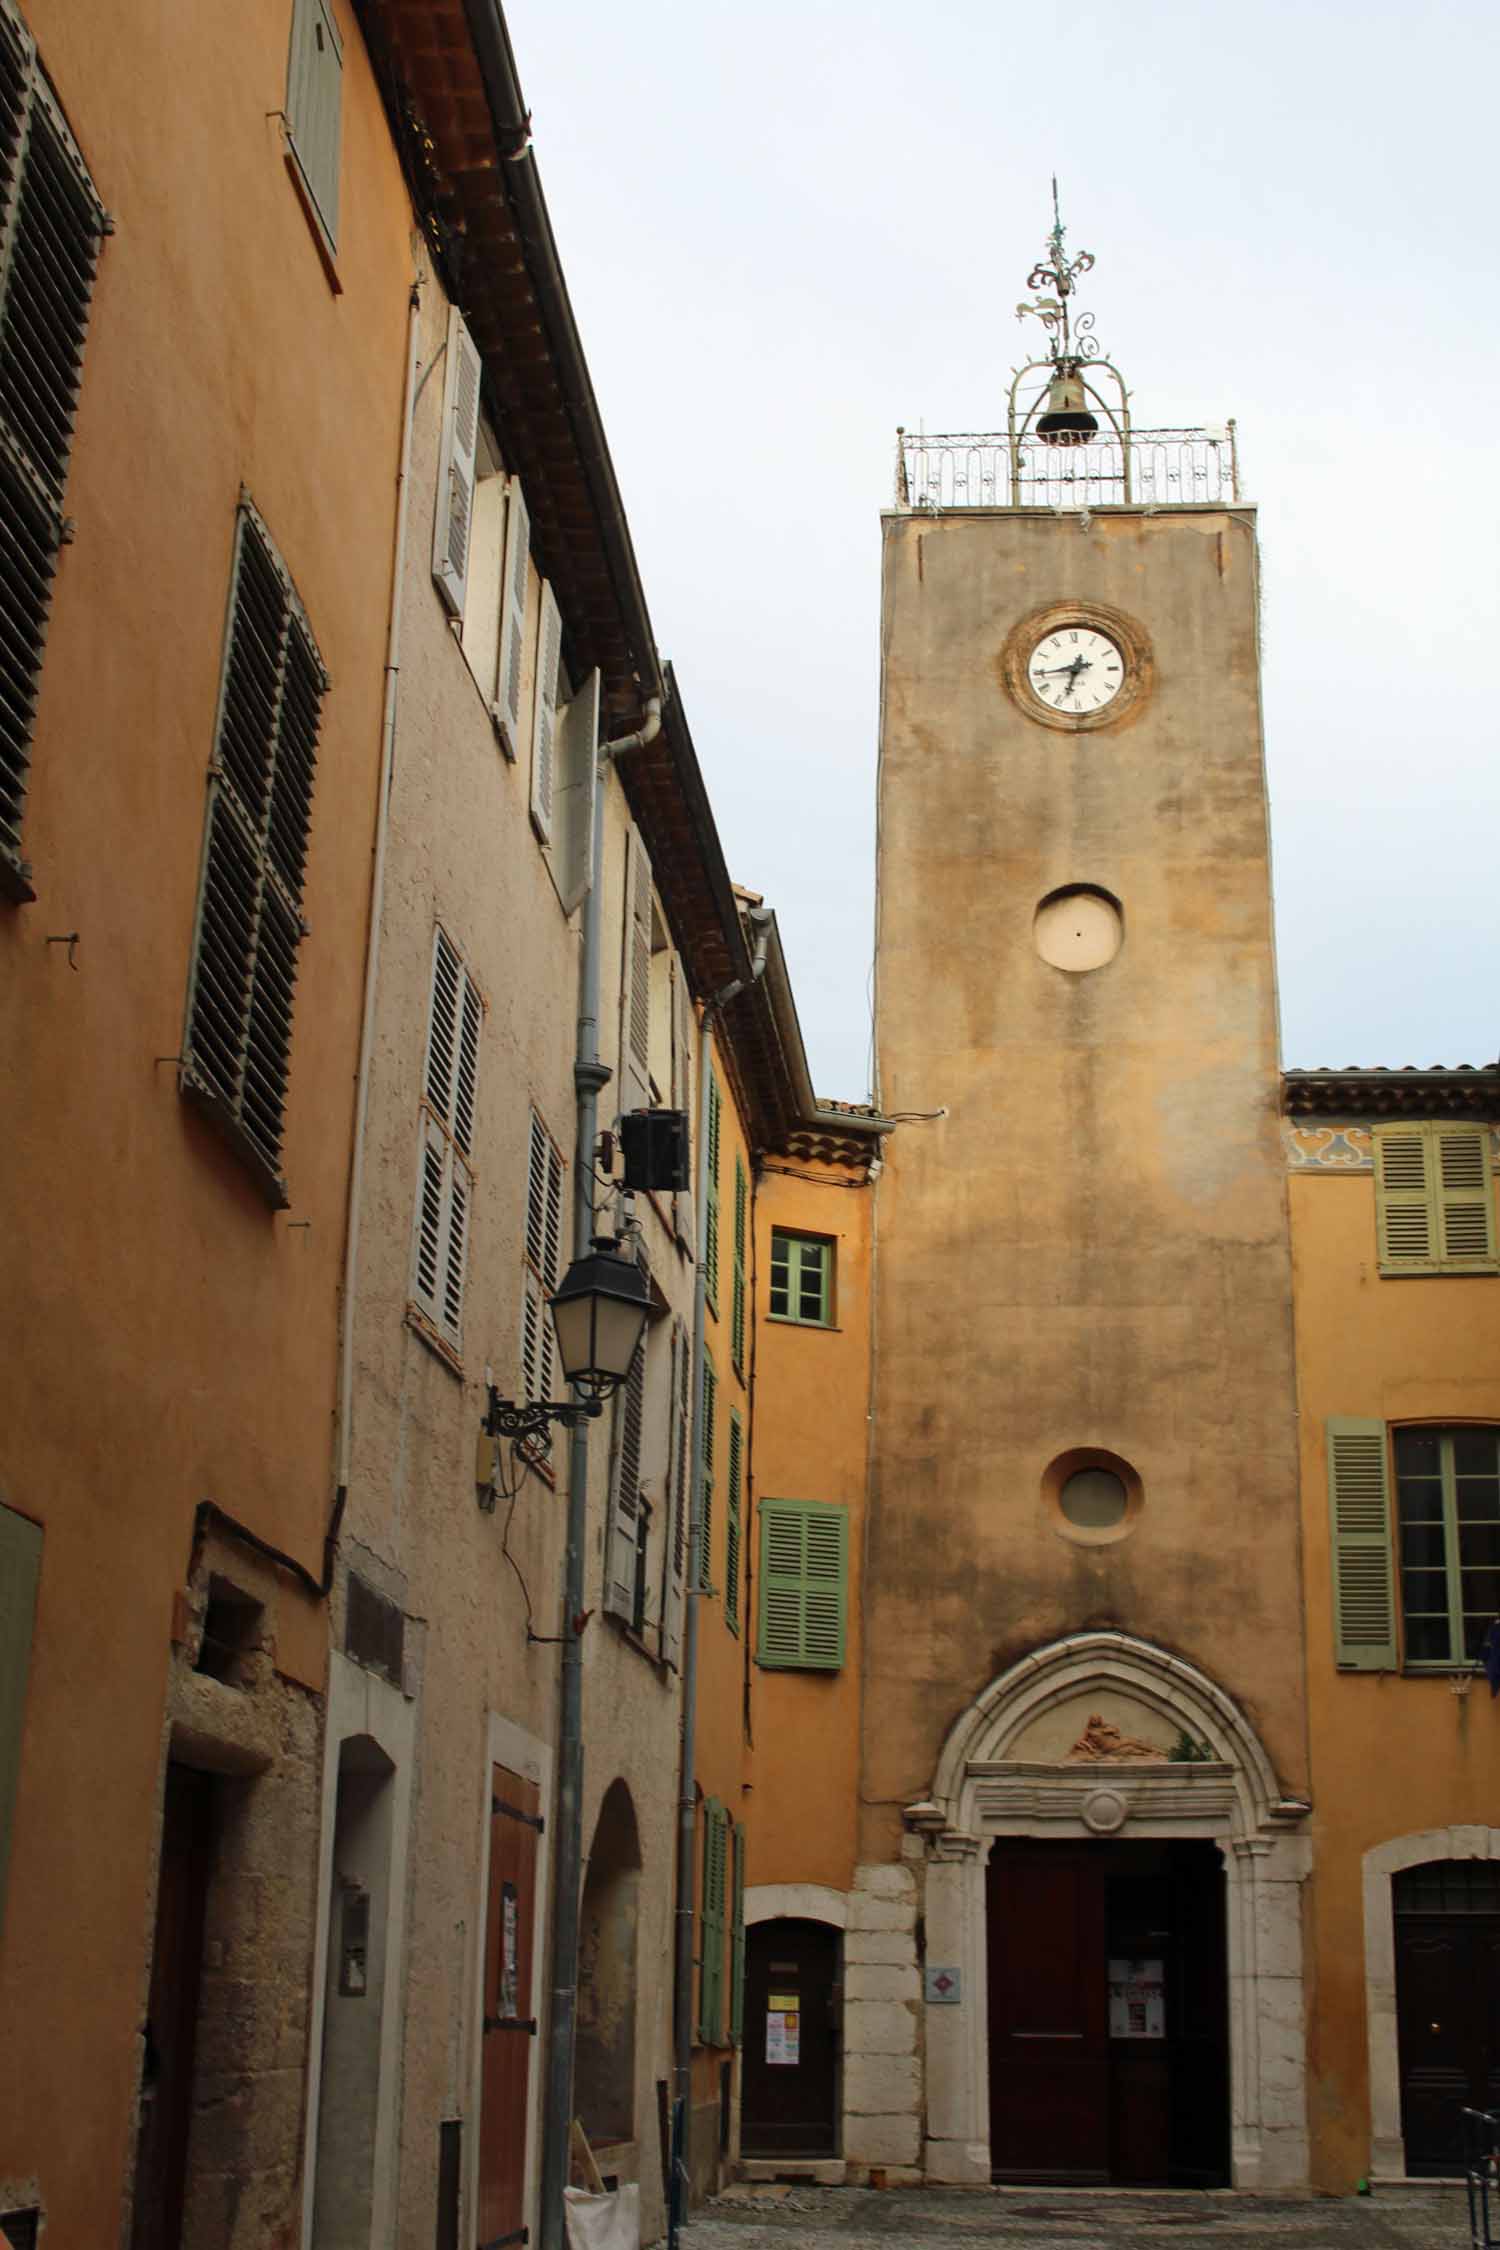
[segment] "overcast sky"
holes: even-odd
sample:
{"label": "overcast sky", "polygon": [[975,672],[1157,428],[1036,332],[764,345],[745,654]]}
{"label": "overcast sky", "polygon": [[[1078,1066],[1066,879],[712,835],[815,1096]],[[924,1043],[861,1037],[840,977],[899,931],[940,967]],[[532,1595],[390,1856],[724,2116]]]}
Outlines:
{"label": "overcast sky", "polygon": [[937,431],[1001,428],[1011,368],[1032,348],[1013,314],[1050,225],[1049,176],[1059,172],[1069,248],[1097,255],[1082,297],[1146,427],[1238,420],[1245,494],[1259,504],[1264,576],[1265,682],[1285,1062],[1486,1062],[1500,1050],[1500,599],[1497,595],[1496,11],[1492,0],[1414,8],[1387,0],[999,7],[974,0],[802,0],[731,9],[712,0],[505,0],[543,181],[662,650],[675,661],[731,872],[777,908],[818,1092],[862,1099],[868,1076],[880,509],[889,503],[897,422]]}

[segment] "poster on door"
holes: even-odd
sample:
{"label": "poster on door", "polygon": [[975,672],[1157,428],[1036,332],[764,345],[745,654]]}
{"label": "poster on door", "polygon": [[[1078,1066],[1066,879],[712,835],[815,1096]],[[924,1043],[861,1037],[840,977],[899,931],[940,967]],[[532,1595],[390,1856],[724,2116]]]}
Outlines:
{"label": "poster on door", "polygon": [[1164,1961],[1159,1958],[1111,1959],[1108,1964],[1109,2000],[1109,2036],[1116,2039],[1165,2039]]}
{"label": "poster on door", "polygon": [[781,1993],[768,1996],[765,2059],[769,2066],[796,2066],[800,2057],[800,2001],[798,1995]]}

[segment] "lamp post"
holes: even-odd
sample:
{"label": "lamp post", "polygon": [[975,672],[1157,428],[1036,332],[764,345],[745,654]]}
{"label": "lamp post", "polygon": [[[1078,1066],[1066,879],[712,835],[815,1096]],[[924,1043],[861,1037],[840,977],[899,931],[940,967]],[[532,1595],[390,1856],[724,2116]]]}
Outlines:
{"label": "lamp post", "polygon": [[573,1428],[601,1414],[605,1400],[627,1380],[650,1310],[649,1284],[641,1268],[622,1255],[617,1240],[596,1235],[590,1254],[574,1259],[549,1302],[565,1380],[584,1396],[569,1402],[503,1400],[491,1384],[483,1427],[487,1435],[527,1441],[544,1435],[553,1423]]}

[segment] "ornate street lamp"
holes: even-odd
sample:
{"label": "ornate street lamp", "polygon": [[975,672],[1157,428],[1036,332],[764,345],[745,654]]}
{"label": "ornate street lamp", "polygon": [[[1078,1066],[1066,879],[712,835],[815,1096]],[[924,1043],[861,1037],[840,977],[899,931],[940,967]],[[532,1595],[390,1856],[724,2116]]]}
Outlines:
{"label": "ornate street lamp", "polygon": [[604,1403],[628,1378],[650,1309],[649,1283],[642,1268],[622,1255],[616,1240],[595,1236],[590,1254],[572,1261],[550,1304],[564,1378],[585,1396],[576,1401],[519,1403],[502,1399],[491,1384],[483,1427],[488,1436],[527,1440],[542,1436],[554,1422],[571,1428],[602,1413]]}

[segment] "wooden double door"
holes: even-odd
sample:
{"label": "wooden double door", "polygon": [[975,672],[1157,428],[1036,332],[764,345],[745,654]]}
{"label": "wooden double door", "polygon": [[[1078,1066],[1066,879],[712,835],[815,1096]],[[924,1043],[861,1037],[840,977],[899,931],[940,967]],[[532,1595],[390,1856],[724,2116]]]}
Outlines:
{"label": "wooden double door", "polygon": [[826,1925],[787,1917],[752,1925],[747,1934],[740,2150],[747,2157],[812,2158],[837,2153],[837,2110],[841,2004],[839,1931]]}
{"label": "wooden double door", "polygon": [[1464,2170],[1464,2108],[1500,2109],[1500,1865],[1491,1861],[1430,1862],[1397,1876],[1394,1885],[1397,2003],[1403,2131],[1409,2175],[1452,2176]]}
{"label": "wooden double door", "polygon": [[1004,1840],[996,1844],[988,1871],[989,2043],[992,2172],[1002,2180],[1202,2186],[1228,2184],[1229,2112],[1224,1876],[1216,1847],[1196,1842],[1051,1844]]}

